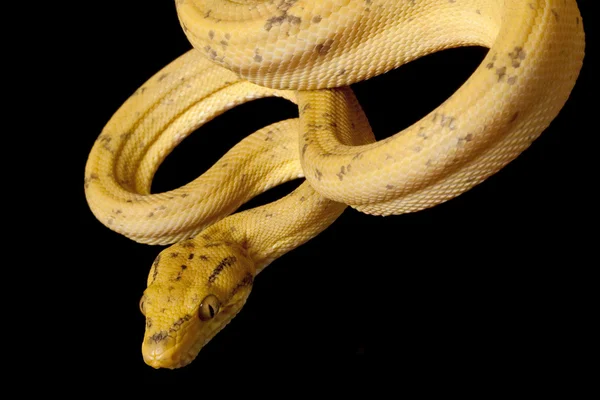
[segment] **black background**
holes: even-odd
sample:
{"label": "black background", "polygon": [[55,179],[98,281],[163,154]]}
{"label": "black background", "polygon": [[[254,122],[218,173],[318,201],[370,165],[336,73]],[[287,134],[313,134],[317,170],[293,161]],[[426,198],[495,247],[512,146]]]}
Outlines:
{"label": "black background", "polygon": [[[241,373],[260,376],[276,369],[295,372],[305,378],[313,377],[311,368],[332,362],[364,367],[376,359],[393,366],[392,372],[431,375],[435,370],[471,376],[495,369],[524,376],[543,366],[557,366],[577,348],[577,331],[583,327],[578,313],[588,294],[581,286],[580,275],[591,263],[580,256],[587,248],[580,236],[594,198],[578,183],[585,168],[581,147],[588,135],[590,79],[594,67],[588,53],[580,79],[563,110],[531,148],[497,174],[465,194],[425,212],[383,218],[364,215],[350,208],[323,234],[271,264],[256,280],[251,296],[241,313],[202,350],[198,358],[189,366],[177,371],[155,370],[145,365],[140,354],[145,321],[137,308],[150,266],[161,247],[138,244],[105,228],[91,215],[83,194],[83,172],[88,153],[105,123],[124,101],[154,73],[191,48],[177,20],[173,2],[107,1],[77,6],[76,15],[58,28],[65,34],[62,82],[57,82],[57,92],[67,81],[72,101],[56,114],[69,123],[60,143],[69,145],[69,170],[69,198],[77,203],[67,211],[75,220],[71,239],[57,239],[74,255],[60,268],[72,281],[59,290],[67,310],[61,315],[75,331],[59,343],[70,371],[80,371],[109,383],[121,379],[136,384],[140,378],[156,384],[201,381],[219,376]],[[486,49],[466,48],[451,50],[423,58],[390,73],[353,86],[380,140],[417,121],[447,98],[463,83],[483,59]],[[153,188],[157,192],[175,188],[197,177],[243,137],[268,123],[297,115],[295,107],[284,100],[265,99],[249,103],[218,117],[183,142],[167,159],[158,171]],[[299,181],[261,195],[248,206],[266,203],[294,189]],[[584,23],[589,13],[580,1]]]}

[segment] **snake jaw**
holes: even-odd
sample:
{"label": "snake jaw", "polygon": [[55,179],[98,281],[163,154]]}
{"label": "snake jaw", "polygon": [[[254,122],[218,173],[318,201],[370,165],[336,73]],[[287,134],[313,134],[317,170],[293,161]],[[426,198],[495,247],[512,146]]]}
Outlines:
{"label": "snake jaw", "polygon": [[245,303],[251,290],[250,287],[241,298],[225,307],[211,321],[203,322],[198,318],[191,319],[183,324],[178,332],[169,333],[165,331],[147,331],[142,345],[142,353],[145,364],[157,369],[161,368],[176,369],[186,366],[196,358],[202,348],[236,316]]}

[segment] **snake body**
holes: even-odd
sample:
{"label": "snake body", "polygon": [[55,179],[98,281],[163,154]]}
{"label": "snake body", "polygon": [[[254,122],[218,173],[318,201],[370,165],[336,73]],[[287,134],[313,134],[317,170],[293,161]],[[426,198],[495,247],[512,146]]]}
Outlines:
{"label": "snake body", "polygon": [[[459,195],[486,179],[519,155],[544,131],[566,102],[578,76],[584,55],[583,25],[575,0],[396,0],[180,0],[175,2],[181,24],[194,49],[171,63],[142,86],[112,117],[93,147],[86,166],[85,191],[91,210],[104,225],[141,243],[175,244],[161,252],[151,269],[141,305],[147,321],[142,350],[145,362],[155,367],[177,368],[190,363],[202,348],[244,305],[256,274],[276,258],[309,240],[335,221],[347,206],[374,215],[396,215],[428,208]],[[348,85],[385,72],[424,55],[447,48],[476,44],[491,49],[479,67],[454,95],[418,122],[383,141],[375,141],[367,120]],[[180,189],[151,195],[149,186],[160,163],[184,138],[208,120],[241,103],[265,96],[283,97],[298,104],[300,119],[283,121],[260,130],[238,144],[202,176]],[[300,177],[307,179],[297,190],[277,202],[232,215],[248,199],[278,184]]]}

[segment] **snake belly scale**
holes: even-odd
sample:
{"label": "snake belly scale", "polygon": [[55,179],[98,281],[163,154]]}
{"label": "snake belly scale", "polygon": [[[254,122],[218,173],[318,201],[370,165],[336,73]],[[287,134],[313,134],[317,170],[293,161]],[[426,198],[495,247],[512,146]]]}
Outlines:
{"label": "snake belly scale", "polygon": [[[494,174],[525,150],[548,126],[566,102],[581,69],[585,45],[583,23],[575,0],[322,0],[176,0],[181,26],[194,48],[149,79],[111,118],[91,150],[85,170],[85,194],[93,214],[107,227],[140,243],[172,245],[161,252],[152,265],[140,306],[147,320],[142,349],[145,362],[154,367],[178,368],[191,363],[203,346],[235,316],[248,298],[254,278],[266,265],[325,230],[349,206],[367,214],[392,215],[418,211],[454,198]],[[470,78],[446,101],[415,124],[386,139],[377,141],[349,85],[381,74],[417,58],[448,48],[469,45],[488,46],[488,54]],[[150,193],[151,180],[162,161],[186,136],[214,117],[239,104],[266,96],[279,96],[299,105],[299,118],[271,124],[244,139],[199,178],[180,188],[164,193]],[[276,202],[238,213],[234,210],[254,196],[287,180],[307,178],[294,192]],[[406,101],[401,94],[391,94],[392,101]]]}

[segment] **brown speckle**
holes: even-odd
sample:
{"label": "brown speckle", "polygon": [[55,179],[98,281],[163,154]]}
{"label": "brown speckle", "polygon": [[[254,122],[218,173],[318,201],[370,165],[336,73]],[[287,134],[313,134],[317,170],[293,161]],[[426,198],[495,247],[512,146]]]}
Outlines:
{"label": "brown speckle", "polygon": [[496,73],[498,77],[498,81],[501,81],[502,79],[506,74],[506,67],[496,68]]}
{"label": "brown speckle", "polygon": [[387,184],[386,187],[386,189],[390,190],[394,188],[394,186],[390,184]]}
{"label": "brown speckle", "polygon": [[516,76],[512,76],[507,79],[507,83],[511,85],[514,85],[516,82],[518,77],[515,75]]}
{"label": "brown speckle", "polygon": [[318,180],[320,181],[323,175],[321,171],[317,169],[316,168],[315,173],[317,175],[315,175]]}
{"label": "brown speckle", "polygon": [[180,329],[181,325],[183,325],[185,322],[190,320],[191,318],[192,317],[188,314],[185,315],[185,316],[181,318],[174,322],[172,326],[169,330],[169,332],[175,332]]}
{"label": "brown speckle", "polygon": [[259,54],[255,54],[254,56],[254,60],[257,62],[261,62],[263,59],[263,57]]}
{"label": "brown speckle", "polygon": [[161,331],[157,333],[156,333],[148,338],[148,340],[150,343],[155,342],[153,343],[158,343],[164,340],[168,337],[168,333],[165,331]]}
{"label": "brown speckle", "polygon": [[320,15],[317,15],[313,17],[312,20],[313,23],[317,23],[321,22],[322,18]]}
{"label": "brown speckle", "polygon": [[208,37],[212,40],[214,39],[215,33],[213,30],[210,30],[208,33]]}
{"label": "brown speckle", "polygon": [[211,284],[214,282],[223,269],[232,265],[238,260],[235,256],[229,256],[224,258],[217,265],[212,272],[208,279],[208,283]]}
{"label": "brown speckle", "polygon": [[177,252],[172,252],[174,253],[170,253],[170,257],[173,258],[177,258],[179,255],[179,253]]}
{"label": "brown speckle", "polygon": [[315,50],[320,56],[324,56],[325,55],[329,52],[331,48],[333,43],[333,39],[327,39],[324,43],[318,44],[315,46]]}
{"label": "brown speckle", "polygon": [[514,113],[509,121],[509,123],[511,123],[515,122],[519,115],[519,112],[518,111]]}
{"label": "brown speckle", "polygon": [[236,294],[238,290],[244,287],[251,285],[253,282],[253,276],[249,273],[242,278],[242,280],[235,286],[230,295],[232,297]]}
{"label": "brown speckle", "polygon": [[559,20],[559,16],[558,12],[554,9],[551,10],[551,11],[557,21]]}

